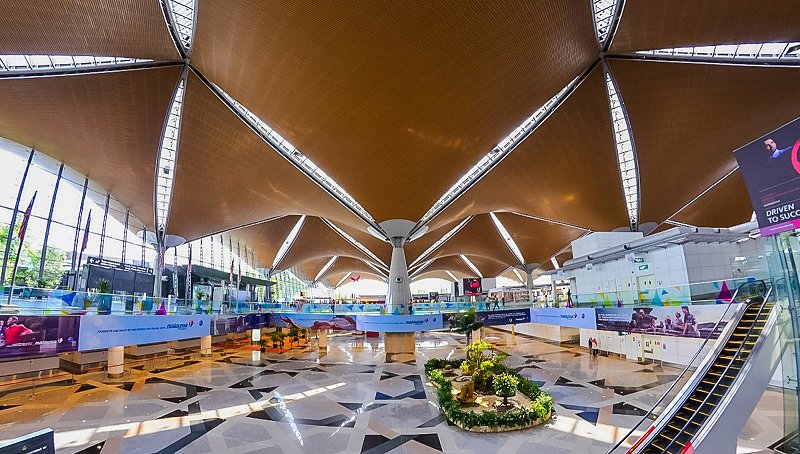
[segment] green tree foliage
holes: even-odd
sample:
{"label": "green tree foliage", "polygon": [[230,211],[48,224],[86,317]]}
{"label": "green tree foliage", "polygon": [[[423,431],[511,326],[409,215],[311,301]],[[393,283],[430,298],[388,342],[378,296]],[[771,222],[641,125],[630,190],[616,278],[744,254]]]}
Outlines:
{"label": "green tree foliage", "polygon": [[[16,277],[15,285],[37,286],[38,274],[42,258],[41,249],[32,246],[26,241],[23,246]],[[41,283],[48,288],[54,288],[58,286],[63,275],[66,258],[65,253],[58,249],[48,246]],[[8,262],[4,264],[6,271],[6,279],[3,285],[10,285],[14,265],[19,247],[18,231],[20,226],[19,221],[15,226],[11,241],[11,247]],[[9,226],[5,225],[0,230],[0,249],[5,250],[8,238]]]}

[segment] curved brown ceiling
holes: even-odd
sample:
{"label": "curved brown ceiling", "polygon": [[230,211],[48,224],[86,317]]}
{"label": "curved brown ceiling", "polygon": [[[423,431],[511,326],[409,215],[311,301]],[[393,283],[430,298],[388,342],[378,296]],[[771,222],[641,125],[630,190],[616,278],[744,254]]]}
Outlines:
{"label": "curved brown ceiling", "polygon": [[182,236],[190,240],[280,215],[297,214],[323,215],[332,219],[361,228],[365,227],[362,221],[297,169],[268,145],[225,105],[216,96],[199,78],[190,73],[185,95],[173,199],[168,228],[169,232]]}
{"label": "curved brown ceiling", "polygon": [[361,230],[355,229],[346,225],[341,225],[337,223],[336,226],[340,228],[364,246],[383,261],[386,266],[388,267],[391,259],[392,247],[390,243],[381,240],[368,233],[365,233]]}
{"label": "curved brown ceiling", "polygon": [[482,276],[487,278],[494,277],[499,275],[508,268],[509,264],[496,260],[489,256],[468,256],[467,257],[473,264],[481,272]]}
{"label": "curved brown ceiling", "polygon": [[[307,279],[309,281],[313,280],[331,258],[331,256],[322,256],[320,257],[315,257],[309,258],[300,263],[296,263],[293,265],[299,272],[303,276],[298,276],[298,277]],[[282,268],[283,269],[287,269],[290,267]]]}
{"label": "curved brown ceiling", "polygon": [[452,255],[438,258],[432,263],[424,269],[421,275],[435,271],[449,271],[458,277],[474,277],[475,273],[470,269],[458,255]]}
{"label": "curved brown ceiling", "polygon": [[407,243],[404,247],[405,254],[407,263],[410,264],[435,243],[451,230],[457,226],[462,220],[457,220],[433,230],[428,231],[427,233],[411,242]]}
{"label": "curved brown ceiling", "polygon": [[529,218],[511,213],[496,213],[497,217],[509,232],[522,254],[526,263],[543,263],[565,246],[585,233],[586,231],[572,227]]}
{"label": "curved brown ceiling", "polygon": [[[430,278],[446,280],[452,282],[453,278],[448,275],[445,271],[441,270],[435,270],[431,271],[424,271],[418,275],[417,275],[412,278],[412,282],[418,281],[424,279],[430,279]],[[453,271],[451,271],[458,280],[462,279],[469,276],[469,275]]]}
{"label": "curved brown ceiling", "polygon": [[[298,234],[290,248],[278,265],[278,269],[287,269],[313,258],[339,256],[370,260],[368,256],[356,248],[317,217],[309,216],[305,220]],[[315,275],[310,275],[308,279],[314,279]]]}
{"label": "curved brown ceiling", "polygon": [[516,211],[569,223],[593,230],[610,230],[628,224],[613,138],[610,114],[602,70],[598,65],[551,116],[498,165],[431,222],[432,229],[469,215],[494,211]]}
{"label": "curved brown ceiling", "polygon": [[161,60],[180,60],[179,55],[173,42],[158,0],[111,0],[88,1],[62,0],[4,0],[0,17],[0,54],[76,55],[121,57]]}
{"label": "curved brown ceiling", "polygon": [[760,1],[740,0],[672,0],[659,2],[637,1],[626,1],[618,29],[613,39],[611,51],[619,53],[677,47],[727,44],[800,41],[800,30],[797,19],[800,15],[800,2],[793,0],[764,0]]}
{"label": "curved brown ceiling", "polygon": [[294,226],[295,226],[301,216],[295,216],[282,217],[274,220],[230,231],[227,234],[232,237],[243,241],[255,254],[265,266],[271,266],[278,251]]}
{"label": "curved brown ceiling", "polygon": [[165,116],[181,71],[180,67],[157,68],[82,75],[28,78],[0,79],[0,135],[40,151],[65,163],[104,187],[148,227],[153,228],[153,196],[158,149]]}
{"label": "curved brown ceiling", "polygon": [[493,257],[499,262],[505,263],[505,267],[519,262],[504,241],[488,214],[482,214],[474,217],[451,238],[431,254],[429,258],[434,258],[460,254],[471,256]]}
{"label": "curved brown ceiling", "polygon": [[346,188],[379,221],[395,218],[418,220],[442,193],[514,128],[598,58],[590,5],[584,2],[510,0],[499,4],[474,0],[383,2],[360,0],[348,2],[263,2],[219,0],[200,0],[193,62],[207,77],[263,119]]}
{"label": "curved brown ceiling", "polygon": [[321,276],[320,280],[326,280],[330,286],[334,286],[348,273],[352,273],[356,275],[369,275],[384,281],[384,277],[380,275],[367,265],[361,260],[349,257],[339,257],[329,269]]}
{"label": "curved brown ceiling", "polygon": [[796,68],[707,65],[650,61],[612,60],[610,66],[617,80],[620,92],[626,106],[637,150],[640,180],[641,222],[661,222],[737,166],[733,151],[796,117],[798,113],[796,96],[789,95],[800,93],[800,79]]}
{"label": "curved brown ceiling", "polygon": [[678,222],[701,227],[728,227],[747,222],[751,219],[753,209],[746,186],[739,171],[736,171],[671,218]]}

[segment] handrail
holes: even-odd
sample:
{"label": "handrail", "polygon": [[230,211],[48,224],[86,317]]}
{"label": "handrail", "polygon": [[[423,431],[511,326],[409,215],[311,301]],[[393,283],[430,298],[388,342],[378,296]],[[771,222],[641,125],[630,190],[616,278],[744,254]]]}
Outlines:
{"label": "handrail", "polygon": [[[713,395],[713,391],[718,387],[733,363],[740,354],[746,343],[752,334],[756,324],[756,322],[754,322],[749,329],[734,355],[718,378],[698,408],[698,410],[707,403],[709,398]],[[756,316],[756,321],[760,315],[761,316],[768,302],[774,287],[770,287],[767,292],[762,301]],[[698,413],[695,413],[682,427],[680,432],[685,431],[688,426],[696,417]],[[665,449],[669,449],[675,442],[674,438]]]}
{"label": "handrail", "polygon": [[640,425],[652,415],[654,411],[672,391],[676,387],[679,382],[690,369],[697,358],[717,331],[721,322],[724,320],[733,303],[735,303],[740,291],[746,286],[751,286],[759,282],[767,286],[763,280],[742,283],[736,290],[727,306],[725,311],[720,317],[715,325],[696,352],[679,375],[678,375],[670,386],[640,420],[629,430],[627,434],[620,439],[606,454],[610,454],[620,447],[634,432]]}

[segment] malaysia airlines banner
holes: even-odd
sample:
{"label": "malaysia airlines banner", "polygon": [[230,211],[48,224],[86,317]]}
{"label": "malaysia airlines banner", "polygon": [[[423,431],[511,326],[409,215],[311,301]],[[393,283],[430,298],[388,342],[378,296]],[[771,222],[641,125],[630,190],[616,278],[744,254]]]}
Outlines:
{"label": "malaysia airlines banner", "polygon": [[800,117],[782,127],[737,150],[735,156],[746,184],[762,235],[767,236],[790,230],[800,228],[800,156]]}
{"label": "malaysia airlines banner", "polygon": [[81,317],[78,345],[78,351],[102,349],[119,346],[137,345],[201,337],[211,334],[211,319],[209,315],[195,315],[184,315],[162,316],[155,315],[127,316],[87,316]]}
{"label": "malaysia airlines banner", "polygon": [[595,320],[595,308],[531,308],[531,322],[535,323],[552,325],[573,328],[596,329]]}
{"label": "malaysia airlines banner", "polygon": [[361,316],[357,318],[357,330],[362,331],[385,332],[409,332],[426,331],[443,329],[443,319],[441,314],[431,314],[429,315],[392,315],[370,316]]}

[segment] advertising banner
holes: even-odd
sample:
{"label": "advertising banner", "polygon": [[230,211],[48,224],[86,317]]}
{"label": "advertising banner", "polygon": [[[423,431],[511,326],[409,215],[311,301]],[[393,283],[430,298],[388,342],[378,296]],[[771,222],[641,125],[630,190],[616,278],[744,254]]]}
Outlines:
{"label": "advertising banner", "polygon": [[595,318],[595,308],[531,308],[531,322],[573,328],[596,329]]}
{"label": "advertising banner", "polygon": [[78,350],[82,351],[111,348],[110,347],[145,344],[192,338],[197,338],[209,335],[211,331],[211,320],[209,315],[182,315],[164,316],[152,315],[130,316],[86,316],[81,319],[81,327],[78,339]]}
{"label": "advertising banner", "polygon": [[479,295],[482,293],[482,283],[480,278],[464,278],[463,283],[464,295],[472,295],[470,296]]}
{"label": "advertising banner", "polygon": [[[601,330],[683,337],[707,337],[713,330],[716,323],[725,312],[728,307],[727,305],[704,305],[661,307],[623,308],[595,308],[597,329]],[[731,308],[728,312],[728,316],[732,316],[737,308]],[[720,325],[720,329],[724,328],[726,323],[724,320]]]}
{"label": "advertising banner", "polygon": [[274,325],[277,327],[298,328],[319,329],[348,330],[357,330],[356,326],[357,316],[325,314],[291,314],[275,313],[271,314],[270,325]]}
{"label": "advertising banner", "polygon": [[77,351],[80,320],[80,316],[43,316],[21,315],[0,315],[0,361],[17,359],[27,357],[55,355],[59,352]]}
{"label": "advertising banner", "polygon": [[735,156],[746,184],[762,235],[767,236],[794,229],[800,228],[800,159],[797,154],[800,150],[800,117],[786,125],[737,150]]}
{"label": "advertising banner", "polygon": [[357,330],[362,331],[385,332],[409,332],[426,331],[443,329],[443,317],[439,314],[432,314],[430,315],[393,315],[371,316],[362,316],[357,318]]}
{"label": "advertising banner", "polygon": [[523,308],[519,309],[512,309],[496,311],[482,312],[477,312],[477,321],[483,322],[485,326],[502,325],[522,323],[527,323],[531,321],[531,315],[530,308]]}

